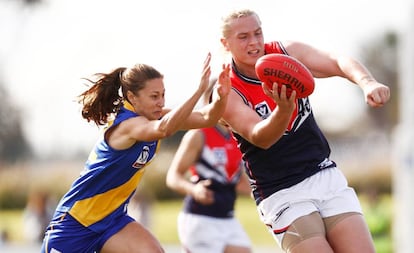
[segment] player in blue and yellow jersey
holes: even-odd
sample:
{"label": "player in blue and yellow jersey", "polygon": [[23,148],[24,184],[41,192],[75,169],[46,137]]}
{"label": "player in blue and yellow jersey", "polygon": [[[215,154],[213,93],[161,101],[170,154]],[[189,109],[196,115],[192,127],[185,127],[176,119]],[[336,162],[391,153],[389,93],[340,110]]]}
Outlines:
{"label": "player in blue and yellow jersey", "polygon": [[[179,193],[185,195],[183,208],[178,217],[178,234],[184,252],[211,253],[251,253],[251,243],[245,231],[234,215],[234,209],[237,193],[241,193],[250,196],[250,189],[247,177],[244,172],[244,163],[236,142],[227,126],[219,123],[215,127],[189,130],[184,135],[168,170],[166,181],[168,186]],[[208,103],[208,98],[203,100]],[[207,91],[206,95],[211,93]]]}
{"label": "player in blue and yellow jersey", "polygon": [[144,64],[137,64],[130,68],[118,68],[107,74],[100,73],[95,80],[86,79],[93,85],[79,96],[79,102],[83,104],[82,115],[86,120],[95,122],[98,126],[108,125],[92,150],[79,177],[72,185],[70,189],[62,198],[46,231],[41,252],[48,253],[61,253],[126,252],[160,253],[164,251],[156,238],[146,229],[127,214],[127,208],[129,201],[141,179],[146,167],[153,159],[159,146],[159,141],[181,129],[201,128],[215,125],[224,110],[230,89],[229,72],[230,67],[224,65],[219,78],[219,85],[215,91],[218,97],[212,103],[197,110],[193,108],[208,87],[211,72],[210,65],[211,55],[207,54],[200,83],[193,95],[177,108],[171,110],[164,108],[165,92],[162,74],[152,67]]}
{"label": "player in blue and yellow jersey", "polygon": [[232,70],[230,74],[232,89],[223,119],[232,129],[242,151],[260,217],[282,249],[288,252],[324,253],[329,252],[353,253],[360,252],[371,253],[375,251],[372,239],[362,213],[360,204],[354,190],[348,186],[347,180],[330,157],[330,146],[315,120],[309,98],[296,99],[295,91],[288,98],[284,84],[279,94],[276,83],[271,90],[259,81],[255,71],[255,63],[261,56],[271,53],[287,54],[301,61],[312,73],[314,77],[323,78],[335,76],[345,78],[362,88],[366,102],[373,107],[381,107],[389,100],[390,92],[388,87],[378,82],[362,64],[353,58],[340,56],[317,49],[303,43],[291,41],[265,43],[260,19],[256,13],[250,10],[242,10],[233,12],[223,18],[221,43],[232,56]]}

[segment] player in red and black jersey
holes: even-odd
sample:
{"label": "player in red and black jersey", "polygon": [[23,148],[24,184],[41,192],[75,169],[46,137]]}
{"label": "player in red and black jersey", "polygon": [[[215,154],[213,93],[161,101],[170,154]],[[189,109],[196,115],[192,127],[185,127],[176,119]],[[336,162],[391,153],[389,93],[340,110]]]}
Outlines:
{"label": "player in red and black jersey", "polygon": [[315,121],[310,103],[309,98],[296,99],[296,92],[292,93],[290,97],[286,95],[286,87],[282,86],[280,93],[275,85],[273,91],[259,81],[255,71],[255,63],[261,56],[271,53],[287,54],[301,61],[312,73],[313,77],[320,78],[336,76],[345,78],[362,88],[366,102],[373,107],[380,107],[389,100],[390,92],[388,87],[378,82],[362,64],[352,58],[339,56],[319,50],[303,43],[290,41],[265,43],[260,19],[256,13],[250,10],[233,11],[223,19],[221,44],[231,54],[232,64],[231,80],[233,88],[223,118],[232,129],[238,141],[247,165],[246,171],[250,178],[252,191],[256,201],[260,217],[281,247],[288,252],[375,252],[372,239],[362,213],[359,201],[353,189],[349,187],[345,177],[330,158],[330,150],[327,140]]}
{"label": "player in red and black jersey", "polygon": [[[185,196],[183,208],[178,217],[178,233],[184,252],[208,253],[213,252],[220,253],[251,253],[251,244],[249,238],[239,222],[234,215],[234,210],[237,193],[242,193],[250,196],[250,187],[244,171],[244,164],[241,153],[237,146],[237,143],[228,127],[219,123],[215,127],[191,130],[186,133],[181,141],[167,174],[167,185],[171,188]],[[208,89],[206,94],[210,93]]]}

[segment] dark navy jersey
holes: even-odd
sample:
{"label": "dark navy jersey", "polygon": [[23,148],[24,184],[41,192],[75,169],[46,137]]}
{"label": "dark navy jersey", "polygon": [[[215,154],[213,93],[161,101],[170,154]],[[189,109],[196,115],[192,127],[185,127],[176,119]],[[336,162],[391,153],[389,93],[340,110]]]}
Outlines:
{"label": "dark navy jersey", "polygon": [[185,212],[221,218],[229,217],[233,217],[234,207],[236,196],[236,186],[240,179],[241,174],[243,171],[243,161],[241,158],[242,154],[237,147],[237,142],[230,133],[225,133],[214,127],[212,128],[205,128],[197,131],[202,131],[204,139],[204,143],[202,151],[198,160],[190,169],[192,182],[196,183],[202,180],[209,179],[213,182],[209,187],[214,193],[214,203],[210,205],[203,205],[195,201],[193,197],[188,195],[185,197],[183,210]]}
{"label": "dark navy jersey", "polygon": [[[249,177],[255,199],[257,204],[267,197],[280,190],[295,185],[310,176],[323,169],[335,166],[334,162],[329,160],[330,152],[330,148],[328,142],[315,121],[310,102],[308,97],[296,100],[296,109],[284,134],[277,142],[268,149],[262,149],[250,143],[235,132],[234,135],[237,139],[240,149],[243,154],[243,158],[246,162],[246,171]],[[256,112],[261,118],[265,119],[277,106],[273,99],[264,94],[260,81],[241,75],[233,63],[230,75],[232,85],[232,89],[241,96],[246,105]],[[273,53],[288,54],[280,42],[265,43],[265,54]]]}

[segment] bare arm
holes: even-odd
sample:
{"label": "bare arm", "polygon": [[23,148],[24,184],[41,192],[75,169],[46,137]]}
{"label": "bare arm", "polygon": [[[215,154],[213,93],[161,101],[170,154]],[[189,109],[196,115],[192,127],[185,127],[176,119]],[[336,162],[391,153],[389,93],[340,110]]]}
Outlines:
{"label": "bare arm", "polygon": [[354,58],[335,55],[335,54],[322,51],[303,43],[290,41],[283,43],[288,53],[299,60],[307,66],[315,77],[320,78],[336,76],[342,77],[347,79],[353,83],[359,85],[364,93],[366,103],[373,107],[379,107],[384,105],[390,98],[390,91],[387,86],[376,81],[367,68]]}
{"label": "bare arm", "polygon": [[203,149],[204,142],[202,133],[198,130],[189,130],[184,136],[170,165],[166,178],[166,183],[168,187],[184,195],[191,195],[199,202],[203,204],[210,204],[214,201],[213,192],[208,187],[211,183],[209,180],[201,181],[196,184],[194,184],[187,179],[186,174],[191,165],[196,163]]}
{"label": "bare arm", "polygon": [[[210,66],[211,54],[208,54],[205,60],[201,80],[198,89],[194,92],[192,96],[179,106],[171,110],[166,109],[162,111],[165,113],[162,118],[158,120],[150,120],[142,116],[131,118],[121,123],[114,129],[110,132],[107,133],[107,137],[110,144],[113,148],[120,149],[124,149],[129,147],[137,141],[148,141],[161,139],[170,136],[182,128],[187,119],[193,111],[195,106],[208,87],[211,70]],[[221,101],[219,103],[226,103],[226,95],[222,94],[223,98],[217,99]],[[190,119],[189,124],[193,123]]]}
{"label": "bare arm", "polygon": [[276,86],[273,87],[273,92],[268,89],[266,85],[262,85],[262,86],[266,93],[272,97],[278,105],[274,111],[265,119],[260,118],[258,114],[244,103],[241,98],[236,92],[232,91],[229,96],[229,101],[224,114],[223,113],[223,118],[231,127],[237,133],[254,145],[264,149],[268,148],[279,140],[284,133],[288,125],[293,112],[295,108],[295,100],[296,93],[292,92],[291,98],[287,98],[286,93],[286,87],[282,86],[281,94],[278,94]]}
{"label": "bare arm", "polygon": [[199,109],[194,111],[187,119],[183,124],[182,129],[192,129],[197,128],[210,127],[214,126],[221,117],[224,112],[228,100],[228,96],[230,92],[231,86],[229,77],[230,65],[223,65],[223,69],[219,76],[215,89],[213,91],[213,101]]}

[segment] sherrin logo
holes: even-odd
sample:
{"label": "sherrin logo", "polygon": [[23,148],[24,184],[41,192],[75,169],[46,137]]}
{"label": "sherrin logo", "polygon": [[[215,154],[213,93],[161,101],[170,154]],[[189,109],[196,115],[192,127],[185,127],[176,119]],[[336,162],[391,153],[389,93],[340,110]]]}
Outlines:
{"label": "sherrin logo", "polygon": [[[276,77],[285,81],[285,83],[280,83],[291,87],[295,87],[298,92],[304,93],[306,90],[306,86],[301,83],[298,79],[291,75],[283,71],[271,68],[264,68],[264,73],[263,73],[265,77],[271,76]],[[289,68],[297,72],[298,72],[298,69],[293,65],[286,62],[283,64],[290,67]]]}

